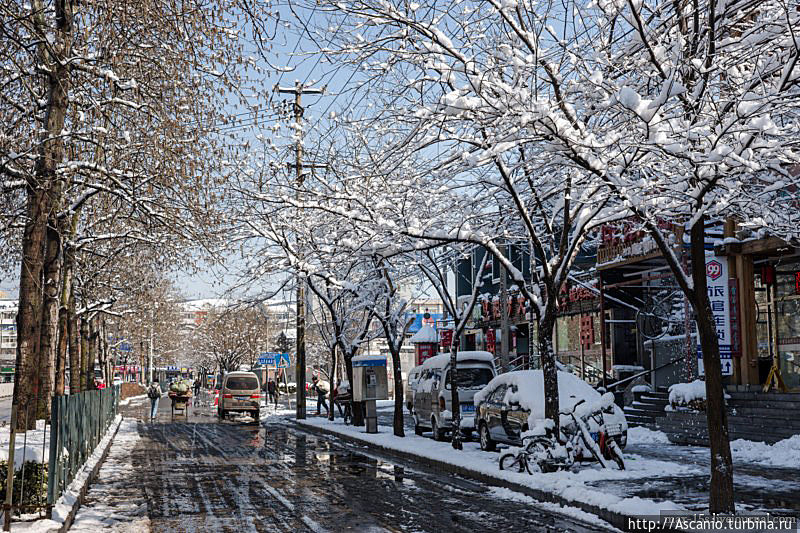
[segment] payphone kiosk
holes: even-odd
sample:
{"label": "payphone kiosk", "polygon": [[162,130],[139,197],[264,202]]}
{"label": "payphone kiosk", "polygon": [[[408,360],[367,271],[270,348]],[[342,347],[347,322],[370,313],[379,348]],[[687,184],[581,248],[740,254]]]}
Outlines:
{"label": "payphone kiosk", "polygon": [[353,400],[365,402],[366,411],[365,415],[366,433],[377,433],[377,421],[376,400],[388,399],[388,384],[387,361],[386,356],[374,355],[357,356],[352,359],[353,371]]}

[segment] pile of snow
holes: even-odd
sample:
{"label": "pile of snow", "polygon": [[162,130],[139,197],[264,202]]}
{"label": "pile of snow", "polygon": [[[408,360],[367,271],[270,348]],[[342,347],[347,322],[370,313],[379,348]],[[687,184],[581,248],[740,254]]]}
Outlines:
{"label": "pile of snow", "polygon": [[688,383],[677,383],[669,387],[669,403],[672,405],[688,405],[692,400],[706,401],[706,387],[704,381],[699,379]]}
{"label": "pile of snow", "polygon": [[130,404],[132,402],[138,402],[144,400],[148,398],[146,394],[142,394],[144,395],[140,395],[129,397],[119,402],[119,406],[126,406]]}
{"label": "pile of snow", "polygon": [[740,439],[731,442],[730,445],[733,457],[736,462],[748,462],[771,466],[792,468],[796,468],[800,463],[800,435],[795,435],[771,445],[761,442],[757,442]]}
{"label": "pile of snow", "polygon": [[617,364],[612,366],[612,372],[641,372],[645,370],[644,367],[637,365],[627,365]]}
{"label": "pile of snow", "polygon": [[631,391],[632,392],[652,392],[652,387],[648,384],[637,384],[639,385],[635,385],[630,389]]}
{"label": "pile of snow", "polygon": [[[707,397],[706,394],[706,384],[704,380],[697,379],[689,383],[677,383],[669,387],[669,405],[664,408],[669,411],[669,407],[674,407],[679,406],[683,407],[688,406],[697,409],[704,410]],[[724,398],[728,400],[731,396],[724,392]]]}
{"label": "pile of snow", "polygon": [[[15,437],[15,450],[14,457],[15,469],[20,469],[23,463],[31,461],[38,463],[49,461],[50,426],[45,433],[45,420],[36,420],[36,429],[22,433],[18,432]],[[7,461],[8,457],[10,438],[10,428],[8,425],[0,428],[0,460]]]}
{"label": "pile of snow", "polygon": [[640,426],[635,427],[628,429],[628,445],[643,444],[669,444],[669,440],[666,434],[660,431],[656,431]]}

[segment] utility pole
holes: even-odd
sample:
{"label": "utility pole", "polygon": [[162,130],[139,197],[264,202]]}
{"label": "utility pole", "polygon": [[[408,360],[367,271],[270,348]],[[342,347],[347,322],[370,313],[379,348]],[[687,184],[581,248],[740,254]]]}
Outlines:
{"label": "utility pole", "polygon": [[510,334],[508,305],[507,277],[505,267],[501,266],[500,279],[500,309],[501,331],[501,365],[503,372],[507,372],[511,371],[509,358],[510,338]]}
{"label": "utility pole", "polygon": [[[306,419],[305,385],[306,381],[305,340],[306,312],[306,299],[305,280],[298,272],[297,280],[296,307],[296,419]],[[281,94],[287,93],[295,95],[294,108],[294,115],[296,127],[296,143],[295,147],[296,155],[295,163],[288,166],[294,167],[296,172],[297,197],[299,198],[304,179],[303,172],[305,168],[325,165],[303,165],[302,158],[302,144],[301,125],[303,113],[302,94],[322,94],[324,89],[306,87],[298,80],[294,87],[275,87],[276,91]]]}

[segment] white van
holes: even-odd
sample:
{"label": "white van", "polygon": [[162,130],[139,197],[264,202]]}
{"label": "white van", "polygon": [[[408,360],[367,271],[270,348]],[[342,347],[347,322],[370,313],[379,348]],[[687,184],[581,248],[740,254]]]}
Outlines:
{"label": "white van", "polygon": [[422,369],[422,364],[413,368],[410,372],[406,381],[405,392],[405,401],[408,411],[413,414],[414,398],[417,384],[421,375]]}
{"label": "white van", "polygon": [[[432,431],[434,440],[443,440],[447,432],[452,431],[452,393],[450,385],[450,353],[445,353],[427,359],[419,368],[420,374],[415,389],[413,401],[414,409],[415,433],[420,436],[425,428]],[[457,353],[457,383],[461,417],[461,428],[468,436],[474,429],[474,421],[475,409],[473,401],[474,395],[490,382],[496,375],[493,354],[483,351],[466,351]]]}

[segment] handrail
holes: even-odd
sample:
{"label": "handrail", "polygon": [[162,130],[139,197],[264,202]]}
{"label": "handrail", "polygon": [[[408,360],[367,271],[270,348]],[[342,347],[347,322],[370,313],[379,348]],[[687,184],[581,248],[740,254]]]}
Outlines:
{"label": "handrail", "polygon": [[666,367],[685,360],[685,355],[682,355],[670,361],[652,369],[642,371],[629,377],[617,381],[606,386],[606,390],[619,385],[623,383],[626,383],[646,374],[649,374]]}

